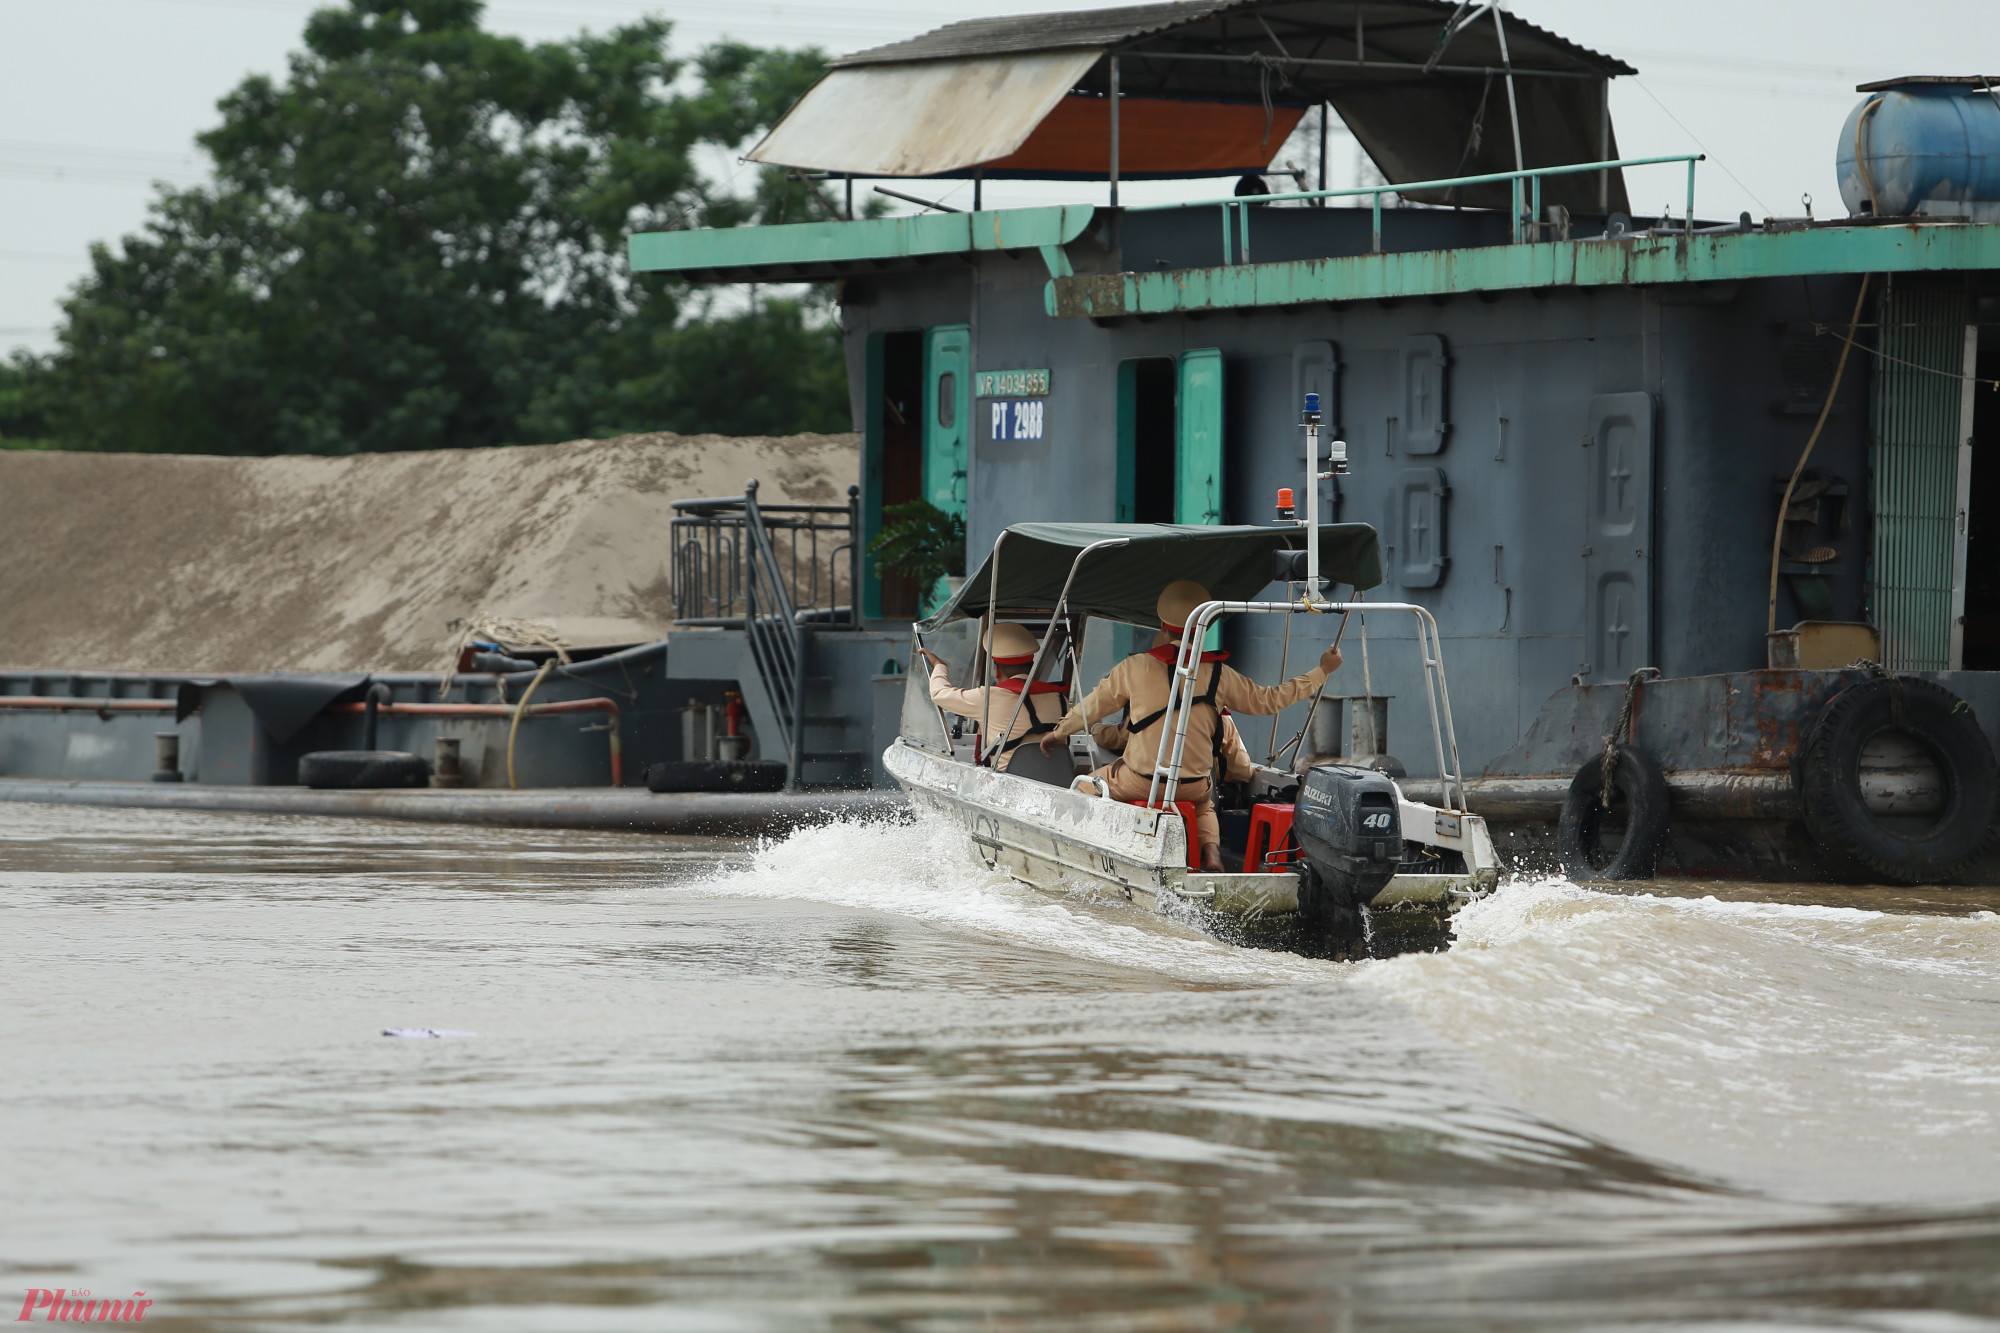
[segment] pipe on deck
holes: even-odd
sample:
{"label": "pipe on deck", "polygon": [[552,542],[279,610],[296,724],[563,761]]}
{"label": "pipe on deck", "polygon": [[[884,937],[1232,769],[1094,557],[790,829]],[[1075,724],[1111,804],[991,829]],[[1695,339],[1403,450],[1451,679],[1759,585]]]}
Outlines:
{"label": "pipe on deck", "polygon": [[[534,716],[599,711],[607,714],[609,725],[607,731],[612,787],[623,787],[622,745],[620,735],[620,711],[615,700],[600,697],[526,705],[449,703],[390,703],[378,705],[378,712],[391,715],[444,717],[461,716],[494,717]],[[327,712],[366,713],[368,705],[359,702],[331,706]]]}
{"label": "pipe on deck", "polygon": [[172,699],[140,699],[94,698],[79,696],[0,696],[0,708],[12,708],[24,710],[106,712],[173,712],[177,707],[177,701]]}

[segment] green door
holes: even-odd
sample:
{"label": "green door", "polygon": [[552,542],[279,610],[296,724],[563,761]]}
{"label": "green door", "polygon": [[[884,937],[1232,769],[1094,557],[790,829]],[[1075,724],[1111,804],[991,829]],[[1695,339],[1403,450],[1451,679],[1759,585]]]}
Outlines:
{"label": "green door", "polygon": [[942,511],[963,518],[967,512],[968,442],[971,412],[970,331],[967,325],[932,326],[926,333],[924,360],[925,389],[924,414],[923,494],[928,501]]}
{"label": "green door", "polygon": [[1223,361],[1218,348],[1183,351],[1178,360],[1175,478],[1175,521],[1184,524],[1221,524],[1222,516],[1224,389]]}

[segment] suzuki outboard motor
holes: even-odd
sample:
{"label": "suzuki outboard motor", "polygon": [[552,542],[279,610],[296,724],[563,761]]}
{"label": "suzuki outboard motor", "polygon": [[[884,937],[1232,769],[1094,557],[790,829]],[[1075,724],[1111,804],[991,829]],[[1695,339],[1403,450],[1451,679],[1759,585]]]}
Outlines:
{"label": "suzuki outboard motor", "polygon": [[1396,786],[1386,774],[1345,764],[1325,764],[1310,769],[1302,780],[1295,807],[1293,831],[1301,850],[1299,901],[1301,914],[1330,930],[1344,935],[1359,933],[1359,909],[1371,901],[1396,873],[1404,849]]}

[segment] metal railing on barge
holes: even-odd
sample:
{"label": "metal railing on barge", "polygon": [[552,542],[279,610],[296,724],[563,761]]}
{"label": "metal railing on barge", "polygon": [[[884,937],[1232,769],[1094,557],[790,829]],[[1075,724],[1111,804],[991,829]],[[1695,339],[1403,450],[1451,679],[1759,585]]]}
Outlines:
{"label": "metal railing on barge", "polygon": [[859,486],[849,486],[846,504],[764,504],[758,500],[759,482],[751,479],[743,496],[676,501],[670,527],[674,621],[676,625],[743,628],[759,678],[777,714],[788,759],[787,788],[799,786],[806,721],[806,671],[812,630],[860,630],[861,522]]}
{"label": "metal railing on barge", "polygon": [[1706,154],[1681,154],[1529,168],[1428,181],[1389,183],[1346,188],[1282,192],[1137,206],[1127,210],[1133,212],[1182,211],[1219,205],[1222,222],[1222,265],[1227,266],[1250,263],[1250,223],[1253,210],[1274,204],[1312,203],[1343,198],[1369,198],[1372,211],[1371,253],[1383,253],[1382,215],[1384,198],[1446,191],[1477,185],[1507,183],[1511,190],[1511,241],[1517,244],[1538,238],[1542,228],[1542,185],[1546,177],[1608,172],[1638,167],[1674,164],[1686,167],[1686,210],[1682,224],[1672,229],[1678,234],[1694,234],[1695,168]]}

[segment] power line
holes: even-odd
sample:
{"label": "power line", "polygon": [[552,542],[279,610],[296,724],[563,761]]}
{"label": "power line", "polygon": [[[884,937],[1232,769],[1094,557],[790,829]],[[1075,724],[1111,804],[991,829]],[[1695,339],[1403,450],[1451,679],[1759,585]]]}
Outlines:
{"label": "power line", "polygon": [[1716,156],[1685,123],[1680,120],[1642,81],[1635,77],[1631,81],[1654,102],[1712,161],[1756,203],[1768,217],[1773,212],[1756,193],[1733,172],[1722,159]]}
{"label": "power line", "polygon": [[176,152],[123,148],[40,141],[0,140],[0,151],[36,153],[70,156],[84,156],[140,162],[171,163],[175,165],[198,165],[195,149]]}
{"label": "power line", "polygon": [[161,173],[138,170],[124,170],[86,165],[77,166],[37,163],[21,163],[0,161],[0,175],[49,180],[60,183],[93,183],[98,184],[163,182],[184,187],[199,183],[202,177],[186,180],[174,180]]}
{"label": "power line", "polygon": [[1623,52],[1630,59],[1651,64],[1679,65],[1704,70],[1730,69],[1788,74],[1803,78],[1832,78],[1857,81],[1870,77],[1874,71],[1861,67],[1714,55],[1699,53],[1636,49]]}
{"label": "power line", "polygon": [[[666,5],[611,7],[600,5],[555,7],[502,3],[488,7],[487,16],[498,20],[523,19],[539,23],[632,22],[658,11],[671,21],[695,17],[758,24],[787,23],[796,28],[812,27],[830,34],[845,35],[853,32],[858,21],[880,28],[884,35],[908,35],[912,29],[912,10],[903,7],[863,8],[842,5],[838,10],[782,3],[738,4],[709,0],[677,0]],[[307,15],[324,4],[325,0],[146,0],[152,3]],[[946,22],[959,17],[978,17],[990,12],[983,6],[968,4],[951,6],[964,12],[935,14]]]}

